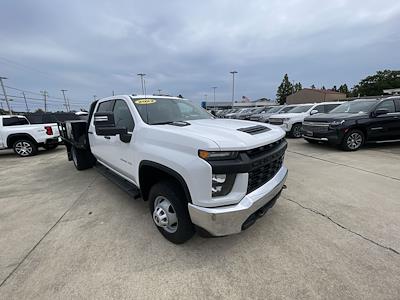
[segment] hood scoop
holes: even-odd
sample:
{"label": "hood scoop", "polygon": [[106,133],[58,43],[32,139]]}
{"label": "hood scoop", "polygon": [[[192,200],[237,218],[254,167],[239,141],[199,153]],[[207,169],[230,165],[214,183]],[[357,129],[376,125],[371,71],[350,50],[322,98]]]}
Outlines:
{"label": "hood scoop", "polygon": [[241,131],[247,133],[251,135],[254,135],[269,131],[271,130],[268,127],[260,125],[257,125],[255,126],[248,127],[244,128],[240,128],[236,130]]}

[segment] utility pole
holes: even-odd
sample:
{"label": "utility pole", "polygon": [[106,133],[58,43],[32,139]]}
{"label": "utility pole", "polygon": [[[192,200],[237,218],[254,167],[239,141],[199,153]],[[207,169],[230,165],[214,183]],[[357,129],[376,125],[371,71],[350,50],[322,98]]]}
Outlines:
{"label": "utility pole", "polygon": [[29,113],[29,110],[26,97],[25,92],[22,92],[24,99],[26,107],[27,112]]}
{"label": "utility pole", "polygon": [[158,95],[161,95],[161,91],[163,90],[159,89],[156,91],[158,91]]}
{"label": "utility pole", "polygon": [[47,112],[47,99],[48,93],[45,89],[44,91],[41,91],[41,92],[44,97],[44,111]]}
{"label": "utility pole", "polygon": [[216,96],[215,98],[216,88],[217,88],[215,85],[213,88],[212,86],[213,92],[213,97],[214,105],[214,109],[215,111],[215,106]]}
{"label": "utility pole", "polygon": [[142,73],[138,73],[137,76],[140,76],[141,80],[142,93],[144,96],[145,92],[144,81],[144,76],[146,76],[146,74]]}
{"label": "utility pole", "polygon": [[232,75],[232,109],[234,105],[234,101],[235,85],[235,74],[239,72],[236,71],[232,71],[230,72]]}
{"label": "utility pole", "polygon": [[112,90],[112,96],[115,96],[114,90]]}
{"label": "utility pole", "polygon": [[10,116],[11,114],[11,110],[10,106],[6,92],[3,81],[3,79],[8,79],[5,77],[1,77],[0,75],[0,81],[2,88],[4,96],[8,109]]}
{"label": "utility pole", "polygon": [[64,105],[67,111],[71,111],[70,110],[65,94],[65,92],[68,90],[63,89],[61,91],[63,95],[64,101]]}

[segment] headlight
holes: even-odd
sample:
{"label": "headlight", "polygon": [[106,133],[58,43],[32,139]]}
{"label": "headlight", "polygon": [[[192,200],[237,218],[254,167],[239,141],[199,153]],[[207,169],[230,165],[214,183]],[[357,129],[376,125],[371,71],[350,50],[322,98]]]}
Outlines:
{"label": "headlight", "polygon": [[345,123],[345,120],[341,120],[341,121],[336,120],[332,122],[328,125],[331,127],[336,127],[341,125]]}
{"label": "headlight", "polygon": [[199,157],[206,160],[225,160],[234,159],[238,156],[238,152],[234,151],[213,151],[199,150],[198,153]]}
{"label": "headlight", "polygon": [[289,121],[291,119],[289,118],[282,118],[282,121],[285,122]]}
{"label": "headlight", "polygon": [[212,188],[211,186],[212,193],[212,197],[223,196],[227,195],[232,189],[235,179],[236,175],[234,174],[212,174]]}

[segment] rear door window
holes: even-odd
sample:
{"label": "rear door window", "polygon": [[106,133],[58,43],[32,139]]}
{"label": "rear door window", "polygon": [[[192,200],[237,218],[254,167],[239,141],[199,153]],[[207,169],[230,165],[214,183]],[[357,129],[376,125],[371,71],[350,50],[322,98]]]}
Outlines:
{"label": "rear door window", "polygon": [[12,126],[25,125],[29,125],[29,123],[26,118],[11,117],[9,118],[3,118],[3,126]]}

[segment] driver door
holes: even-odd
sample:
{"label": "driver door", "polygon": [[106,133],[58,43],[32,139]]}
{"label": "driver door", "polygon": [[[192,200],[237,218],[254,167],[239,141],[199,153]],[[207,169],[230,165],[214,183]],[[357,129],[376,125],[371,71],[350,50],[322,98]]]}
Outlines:
{"label": "driver door", "polygon": [[135,125],[133,115],[126,101],[118,98],[115,102],[113,109],[115,123],[115,127],[123,127],[127,128],[128,134],[132,136],[129,140],[122,141],[120,135],[110,136],[110,143],[109,152],[110,150],[109,160],[111,167],[119,173],[136,183],[133,176],[135,168],[134,164],[135,162],[134,155],[136,151],[136,146],[134,142],[135,138],[134,133],[134,129]]}
{"label": "driver door", "polygon": [[370,120],[371,122],[368,129],[369,140],[376,141],[381,141],[394,140],[399,138],[399,134],[400,112],[396,112],[395,105],[393,100],[387,100],[380,103],[375,109],[387,109],[388,113],[372,117]]}

